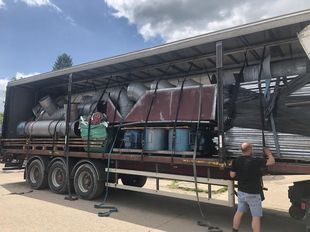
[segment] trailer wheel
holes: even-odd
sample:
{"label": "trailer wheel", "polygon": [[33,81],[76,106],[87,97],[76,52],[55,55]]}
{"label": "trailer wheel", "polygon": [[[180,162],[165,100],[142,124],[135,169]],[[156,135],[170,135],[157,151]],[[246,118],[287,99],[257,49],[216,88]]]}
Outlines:
{"label": "trailer wheel", "polygon": [[47,187],[47,176],[45,172],[45,168],[43,164],[39,159],[35,159],[28,165],[26,173],[26,179],[29,184],[30,184],[31,188],[36,189],[42,189]]}
{"label": "trailer wheel", "polygon": [[60,160],[54,162],[49,169],[48,176],[48,184],[52,192],[60,194],[63,194],[67,192],[67,182],[66,184],[67,179],[66,168],[65,164],[61,161]]}
{"label": "trailer wheel", "polygon": [[143,187],[145,184],[147,180],[147,177],[145,176],[129,175],[122,175],[121,178],[122,183],[125,185],[127,185],[137,187]]}
{"label": "trailer wheel", "polygon": [[81,164],[76,171],[74,175],[74,188],[76,193],[80,198],[90,200],[98,197],[103,193],[104,189],[104,181],[100,181],[98,177],[98,175],[95,169],[91,164],[87,163],[83,164]]}
{"label": "trailer wheel", "polygon": [[304,218],[306,211],[302,209],[295,204],[292,204],[289,209],[289,215],[293,218],[297,220],[302,220]]}

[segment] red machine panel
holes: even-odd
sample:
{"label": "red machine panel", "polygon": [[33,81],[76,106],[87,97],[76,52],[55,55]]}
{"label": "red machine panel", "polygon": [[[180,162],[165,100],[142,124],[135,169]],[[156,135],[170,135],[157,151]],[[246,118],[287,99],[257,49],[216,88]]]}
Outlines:
{"label": "red machine panel", "polygon": [[153,90],[146,92],[134,106],[127,116],[125,120],[126,123],[145,121],[153,98],[154,98],[149,117],[149,122],[174,121],[176,117],[178,104],[180,98],[180,104],[178,117],[178,121],[197,121],[198,117],[200,93],[201,90],[201,120],[206,121],[215,120],[216,102],[216,85],[208,85],[200,88],[199,86],[191,87],[184,87],[183,91],[179,88],[164,89],[158,90],[155,96]]}

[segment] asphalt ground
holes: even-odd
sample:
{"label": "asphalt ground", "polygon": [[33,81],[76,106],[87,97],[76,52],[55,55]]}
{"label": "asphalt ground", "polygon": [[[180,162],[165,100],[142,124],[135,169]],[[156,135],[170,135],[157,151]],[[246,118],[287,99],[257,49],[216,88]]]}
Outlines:
{"label": "asphalt ground", "polygon": [[[85,231],[109,231],[113,232],[132,231],[136,232],[143,231],[167,231],[171,232],[204,231],[208,231],[206,227],[197,226],[197,221],[202,219],[196,202],[129,191],[122,190],[110,189],[107,203],[118,208],[119,212],[113,214],[109,217],[97,217],[99,210],[94,208],[94,205],[100,203],[101,199],[90,201],[83,200],[71,201],[64,200],[64,195],[55,194],[47,190],[35,190],[31,193],[28,184],[24,181],[22,172],[4,172],[0,171],[0,232],[39,231]],[[303,223],[291,219],[285,211],[269,209],[265,209],[262,224],[262,231],[269,232],[291,232],[306,231]],[[234,209],[227,207],[208,204],[202,204],[203,210],[208,220],[212,225],[217,226],[223,231],[231,231],[231,221],[234,213]],[[246,232],[251,231],[250,224],[250,215],[246,215],[242,224],[240,231]],[[275,196],[275,200],[281,198]]]}

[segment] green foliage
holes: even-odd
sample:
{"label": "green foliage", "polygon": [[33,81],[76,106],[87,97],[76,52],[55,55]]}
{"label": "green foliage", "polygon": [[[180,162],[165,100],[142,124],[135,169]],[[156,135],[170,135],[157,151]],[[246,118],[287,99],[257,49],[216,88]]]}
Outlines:
{"label": "green foliage", "polygon": [[68,54],[64,53],[60,55],[57,58],[55,63],[53,67],[53,71],[63,69],[69,67],[71,67],[73,64],[72,59]]}
{"label": "green foliage", "polygon": [[0,124],[4,123],[3,122],[3,119],[4,115],[1,111],[0,114]]}

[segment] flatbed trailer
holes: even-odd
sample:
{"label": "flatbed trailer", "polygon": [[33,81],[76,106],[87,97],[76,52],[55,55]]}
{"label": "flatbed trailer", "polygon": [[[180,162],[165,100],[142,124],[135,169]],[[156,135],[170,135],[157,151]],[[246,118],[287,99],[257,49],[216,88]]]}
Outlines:
{"label": "flatbed trailer", "polygon": [[[6,164],[5,169],[25,169],[25,177],[33,189],[45,188],[49,182],[50,189],[57,193],[65,193],[67,189],[66,177],[69,176],[78,196],[90,200],[103,192],[104,186],[169,195],[173,194],[161,193],[159,189],[159,179],[174,179],[208,184],[210,190],[212,185],[222,185],[228,188],[227,203],[212,199],[211,193],[202,201],[234,206],[234,183],[228,175],[231,160],[237,155],[227,151],[225,138],[226,134],[224,113],[224,85],[231,81],[230,77],[233,72],[238,72],[246,66],[253,67],[250,81],[256,81],[254,76],[260,76],[257,71],[263,67],[263,58],[270,56],[268,65],[271,78],[293,76],[300,78],[303,86],[309,83],[309,60],[298,37],[299,33],[310,24],[310,9],[291,14],[264,20],[162,45],[156,47],[75,66],[61,70],[40,74],[27,78],[9,82],[7,87],[1,145],[1,161]],[[141,102],[145,101],[145,107],[133,106],[127,117],[123,116],[114,101],[107,100],[107,118],[111,128],[140,128],[163,127],[176,129],[176,125],[194,128],[207,127],[213,130],[216,150],[209,154],[193,149],[187,151],[131,149],[125,148],[120,145],[113,146],[110,151],[92,152],[85,149],[91,143],[93,147],[101,148],[98,141],[86,140],[79,137],[71,139],[67,131],[66,136],[41,138],[34,136],[18,136],[16,129],[20,122],[33,118],[32,110],[45,95],[70,97],[89,92],[100,93],[107,89],[125,86],[134,81],[147,84],[155,80],[167,80],[175,84],[179,79],[180,87],[173,90],[178,94],[176,98],[171,97],[166,99],[181,106],[169,111],[163,100],[156,103],[157,94],[164,99],[166,89],[157,93],[154,89],[146,92]],[[273,166],[268,168],[267,173],[278,175],[310,174],[310,153],[300,156],[292,154],[284,155],[279,154],[274,150],[277,163]],[[156,189],[152,191],[142,189],[146,176],[157,179]],[[181,98],[183,86],[189,77],[200,83],[200,87],[184,87],[186,98]],[[160,120],[153,109],[146,118],[146,109],[157,108],[164,114]],[[305,106],[309,101],[309,95],[305,94],[299,99]],[[205,100],[200,109],[197,105],[201,98]],[[188,106],[195,116],[188,115]],[[122,178],[123,186],[118,183],[118,178]],[[281,81],[285,87],[287,79]],[[174,117],[181,111],[180,118]],[[59,172],[53,174],[52,169]],[[107,172],[111,174],[107,180]],[[68,99],[68,109],[71,103]],[[310,122],[304,122],[307,127]],[[276,82],[273,78],[272,83]]]}

